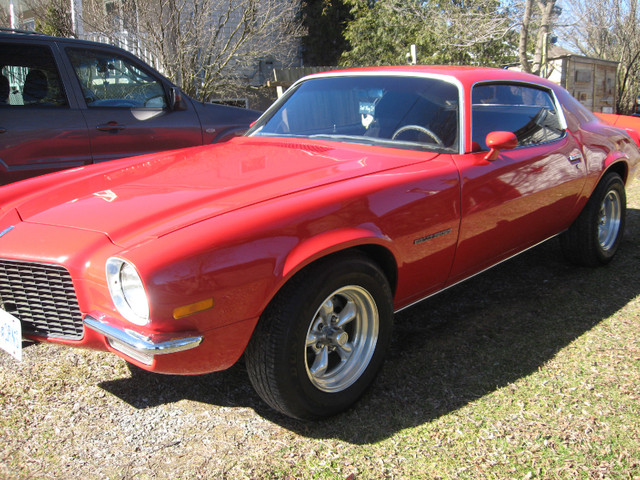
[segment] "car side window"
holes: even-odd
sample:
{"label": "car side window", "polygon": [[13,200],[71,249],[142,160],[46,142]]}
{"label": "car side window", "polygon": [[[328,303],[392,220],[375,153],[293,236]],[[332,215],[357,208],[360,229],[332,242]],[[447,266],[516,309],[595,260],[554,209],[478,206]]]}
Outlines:
{"label": "car side window", "polygon": [[487,134],[494,131],[507,131],[515,133],[518,140],[518,146],[524,146],[538,144],[553,141],[560,138],[564,135],[555,103],[551,94],[546,90],[518,84],[497,83],[499,84],[480,84],[475,86],[472,91],[472,139],[475,150],[488,150],[485,139]]}
{"label": "car side window", "polygon": [[126,58],[109,52],[103,52],[86,48],[67,48],[66,50],[83,92],[84,99],[88,107],[116,107],[129,108],[134,107],[165,108],[167,103],[163,86],[159,80]]}
{"label": "car side window", "polygon": [[12,44],[3,44],[0,50],[0,106],[40,107],[59,108],[68,106],[67,100],[53,54],[48,46]]}

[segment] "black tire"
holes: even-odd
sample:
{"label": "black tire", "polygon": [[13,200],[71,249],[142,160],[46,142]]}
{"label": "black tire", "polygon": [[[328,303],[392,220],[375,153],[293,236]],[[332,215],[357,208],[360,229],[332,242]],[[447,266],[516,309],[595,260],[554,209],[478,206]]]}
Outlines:
{"label": "black tire", "polygon": [[626,214],[626,196],[624,184],[620,176],[613,172],[605,175],[598,185],[581,213],[568,230],[560,236],[561,247],[566,258],[573,263],[580,265],[593,267],[606,264],[611,261],[618,249],[624,233]]}
{"label": "black tire", "polygon": [[387,280],[380,268],[363,255],[340,255],[313,265],[296,276],[284,286],[263,313],[245,353],[248,375],[256,391],[268,405],[286,415],[301,419],[317,419],[341,412],[357,401],[374,379],[382,364],[391,336],[393,317],[392,294]]}

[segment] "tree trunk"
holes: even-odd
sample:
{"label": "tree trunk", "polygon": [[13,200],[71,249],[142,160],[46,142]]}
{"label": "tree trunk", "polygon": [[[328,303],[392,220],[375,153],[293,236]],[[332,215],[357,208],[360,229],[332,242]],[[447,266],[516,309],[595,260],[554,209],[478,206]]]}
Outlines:
{"label": "tree trunk", "polygon": [[519,58],[522,70],[529,73],[532,71],[531,65],[528,59],[527,52],[529,31],[531,20],[533,0],[525,0],[525,8],[522,23],[520,34],[519,51]]}

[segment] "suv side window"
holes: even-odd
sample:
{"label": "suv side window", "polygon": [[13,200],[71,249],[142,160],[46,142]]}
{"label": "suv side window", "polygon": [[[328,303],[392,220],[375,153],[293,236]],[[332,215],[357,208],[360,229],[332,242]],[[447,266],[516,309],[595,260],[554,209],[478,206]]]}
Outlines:
{"label": "suv side window", "polygon": [[485,139],[487,134],[493,131],[509,131],[515,133],[518,140],[518,146],[531,145],[553,141],[564,136],[564,134],[553,98],[547,90],[516,84],[480,84],[475,86],[472,91],[472,140],[481,150],[488,150]]}
{"label": "suv side window", "polygon": [[49,47],[36,45],[9,44],[2,44],[0,51],[0,105],[5,105],[29,107],[30,106],[59,108],[68,106],[67,100],[53,55]]}
{"label": "suv side window", "polygon": [[160,81],[124,57],[107,52],[103,52],[85,48],[67,48],[66,50],[83,92],[84,99],[88,107],[118,107],[129,108],[134,107],[165,108],[167,104],[163,87]]}

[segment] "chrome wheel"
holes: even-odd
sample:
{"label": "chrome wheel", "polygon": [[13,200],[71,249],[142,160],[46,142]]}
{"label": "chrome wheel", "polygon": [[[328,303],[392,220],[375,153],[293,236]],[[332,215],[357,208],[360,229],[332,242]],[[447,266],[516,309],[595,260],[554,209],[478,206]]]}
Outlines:
{"label": "chrome wheel", "polygon": [[366,256],[354,251],[350,251],[327,257],[312,264],[300,272],[285,284],[263,312],[245,352],[247,371],[254,387],[263,400],[279,411],[293,417],[303,419],[323,418],[345,410],[357,401],[373,381],[383,362],[385,352],[390,342],[393,323],[393,295],[388,280],[379,266]]}
{"label": "chrome wheel", "polygon": [[306,336],[306,346],[305,365],[308,378],[315,387],[324,392],[330,393],[345,390],[360,378],[368,366],[375,351],[379,332],[379,315],[375,300],[369,292],[362,287],[350,285],[339,289],[329,295],[315,313]]}
{"label": "chrome wheel", "polygon": [[580,214],[567,231],[562,234],[560,239],[563,252],[567,259],[577,264],[585,266],[593,266],[604,265],[612,260],[620,246],[625,228],[626,208],[626,194],[623,180],[618,173],[609,172],[602,179],[597,186]]}
{"label": "chrome wheel", "polygon": [[610,250],[616,242],[620,228],[622,213],[621,199],[616,190],[608,191],[601,204],[599,209],[598,232],[598,241],[601,248],[605,251]]}

